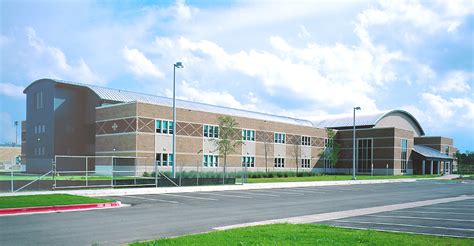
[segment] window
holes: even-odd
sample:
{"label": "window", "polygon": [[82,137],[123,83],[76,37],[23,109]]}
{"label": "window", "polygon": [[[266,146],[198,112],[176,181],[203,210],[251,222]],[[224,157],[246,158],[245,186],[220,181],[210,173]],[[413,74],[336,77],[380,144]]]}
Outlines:
{"label": "window", "polygon": [[286,134],[284,133],[274,133],[274,141],[275,143],[279,143],[284,144],[286,139]]}
{"label": "window", "polygon": [[156,153],[156,165],[159,166],[173,166],[173,154],[169,153]]}
{"label": "window", "polygon": [[324,168],[333,168],[335,163],[333,163],[329,157],[331,154],[333,150],[333,139],[331,139],[325,138],[324,141]]}
{"label": "window", "polygon": [[37,134],[38,132],[38,126],[36,124],[35,126],[34,130],[35,128],[34,133]]}
{"label": "window", "polygon": [[41,132],[44,133],[45,133],[45,125],[41,125]]}
{"label": "window", "polygon": [[210,125],[204,125],[203,130],[203,136],[207,138],[218,138],[219,134],[219,128],[218,126]]}
{"label": "window", "polygon": [[43,93],[40,91],[35,94],[35,97],[36,109],[40,109],[43,108]]}
{"label": "window", "polygon": [[357,162],[357,166],[358,172],[364,173],[368,173],[371,172],[371,166],[373,162],[373,148],[372,139],[364,138],[366,139],[358,139],[357,142],[357,156],[356,158]]}
{"label": "window", "polygon": [[284,158],[274,158],[274,167],[280,168],[284,168],[285,160]]}
{"label": "window", "polygon": [[445,154],[448,155],[449,155],[449,150],[450,150],[449,146],[445,146]]}
{"label": "window", "polygon": [[255,157],[251,156],[242,156],[242,167],[255,167]]}
{"label": "window", "polygon": [[401,173],[406,173],[407,169],[407,152],[408,140],[406,139],[401,139]]}
{"label": "window", "polygon": [[310,164],[310,159],[304,159],[306,158],[302,159],[301,160],[301,167],[304,168],[310,168],[311,162]]}
{"label": "window", "polygon": [[156,133],[169,134],[173,134],[174,127],[173,122],[174,121],[164,120],[156,120],[155,129],[156,129]]}
{"label": "window", "polygon": [[217,167],[219,166],[219,162],[218,155],[204,155],[203,158],[203,166],[206,167]]}
{"label": "window", "polygon": [[255,130],[243,129],[242,130],[242,140],[245,141],[255,141]]}
{"label": "window", "polygon": [[332,148],[333,146],[333,139],[331,139],[325,138],[324,141],[324,147],[327,148]]}
{"label": "window", "polygon": [[311,137],[307,136],[301,136],[301,145],[306,146],[310,146],[311,144]]}

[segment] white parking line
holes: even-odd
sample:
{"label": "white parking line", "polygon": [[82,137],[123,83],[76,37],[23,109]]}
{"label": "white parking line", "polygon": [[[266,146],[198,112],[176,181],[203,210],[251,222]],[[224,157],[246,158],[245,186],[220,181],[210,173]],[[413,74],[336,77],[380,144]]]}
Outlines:
{"label": "white parking line", "polygon": [[407,216],[399,216],[381,215],[365,215],[369,217],[388,218],[394,218],[409,219],[413,219],[428,220],[445,221],[449,221],[468,222],[474,222],[474,220],[458,219],[442,218],[436,217],[438,218],[430,217],[425,217]]}
{"label": "white parking line", "polygon": [[[419,207],[425,209],[440,210],[454,210],[453,208],[439,207]],[[473,211],[474,214],[474,208],[470,208],[468,209],[464,209],[462,210]]]}
{"label": "white parking line", "polygon": [[447,215],[451,214],[464,215],[473,215],[472,213],[468,213],[454,212],[430,212],[426,211],[412,210],[405,210],[403,211],[389,211],[392,213],[417,213],[434,214],[439,214],[441,213]]}
{"label": "white parking line", "polygon": [[254,192],[237,191],[236,191],[227,191],[233,193],[238,193],[250,195],[263,196],[276,197],[280,197],[279,195],[265,194]]}
{"label": "white parking line", "polygon": [[166,202],[170,203],[174,203],[176,204],[180,202],[169,200],[164,200],[160,199],[148,198],[141,197],[129,195],[124,195],[126,196],[122,196],[120,197],[125,197],[138,199],[152,201]]}
{"label": "white parking line", "polygon": [[199,192],[199,193],[196,194],[200,194],[212,195],[219,196],[228,197],[243,198],[250,199],[253,197],[245,196],[233,195],[225,194],[215,193]]}
{"label": "white parking line", "polygon": [[383,225],[394,226],[411,227],[422,228],[439,229],[448,230],[465,231],[474,232],[474,229],[466,228],[445,227],[435,226],[430,226],[416,225],[408,224],[388,223],[376,222],[360,221],[356,221],[338,220],[334,220],[334,222],[350,223],[363,224],[369,224],[374,225],[372,224]]}
{"label": "white parking line", "polygon": [[447,206],[437,206],[437,208],[448,208],[453,209],[453,208],[457,209],[461,208],[461,209],[463,208],[474,209],[474,205],[451,205]]}
{"label": "white parking line", "polygon": [[286,191],[275,190],[271,189],[273,190],[252,190],[255,192],[260,192],[262,191],[266,193],[282,194],[299,195],[305,195],[305,193],[299,192],[298,191],[294,192]]}
{"label": "white parking line", "polygon": [[304,192],[308,192],[318,194],[325,194],[329,193],[329,191],[317,190],[309,188],[303,188],[297,187],[299,188],[290,188],[293,190],[300,190]]}
{"label": "white parking line", "polygon": [[182,195],[170,194],[156,194],[158,195],[171,196],[176,197],[180,197],[192,199],[203,200],[218,201],[218,199],[210,198],[197,197],[191,196]]}

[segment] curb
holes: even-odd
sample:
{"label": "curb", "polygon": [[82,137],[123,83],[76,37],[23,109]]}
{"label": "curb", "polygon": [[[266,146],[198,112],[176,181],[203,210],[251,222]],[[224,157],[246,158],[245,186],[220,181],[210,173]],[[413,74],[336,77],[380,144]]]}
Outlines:
{"label": "curb", "polygon": [[7,215],[29,214],[36,213],[62,212],[63,211],[84,210],[97,209],[112,208],[121,207],[122,205],[120,201],[115,202],[100,203],[92,204],[82,204],[64,205],[44,206],[34,207],[12,208],[8,208],[0,209],[0,216]]}

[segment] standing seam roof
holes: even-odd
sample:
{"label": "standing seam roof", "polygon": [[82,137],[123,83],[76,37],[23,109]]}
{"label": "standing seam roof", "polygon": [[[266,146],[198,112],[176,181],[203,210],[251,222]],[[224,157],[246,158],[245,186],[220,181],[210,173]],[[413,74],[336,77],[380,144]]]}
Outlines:
{"label": "standing seam roof", "polygon": [[[241,117],[253,118],[261,120],[265,120],[283,123],[314,127],[313,126],[312,122],[307,120],[275,115],[238,109],[195,102],[177,99],[175,105],[179,108],[189,109],[199,111],[210,112],[220,114],[226,114]],[[65,84],[85,87],[92,90],[100,99],[118,102],[131,102],[135,101],[167,106],[172,106],[172,99],[170,98],[146,94],[110,88],[67,81],[52,79],[54,82]]]}

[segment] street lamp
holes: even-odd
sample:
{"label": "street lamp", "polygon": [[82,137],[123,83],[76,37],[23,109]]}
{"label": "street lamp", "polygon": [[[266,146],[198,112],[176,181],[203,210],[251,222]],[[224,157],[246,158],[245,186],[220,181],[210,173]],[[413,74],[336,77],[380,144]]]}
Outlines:
{"label": "street lamp", "polygon": [[15,129],[15,147],[17,146],[18,132],[18,123],[19,123],[18,121],[14,121]]}
{"label": "street lamp", "polygon": [[173,66],[173,126],[172,145],[172,156],[173,154],[172,160],[173,158],[172,174],[173,178],[176,178],[175,165],[176,167],[176,153],[175,155],[176,149],[176,100],[176,81],[175,83],[176,68],[182,68],[184,67],[182,63],[183,62],[176,62]]}
{"label": "street lamp", "polygon": [[353,171],[352,180],[356,180],[356,159],[355,161],[356,155],[356,147],[355,149],[356,141],[356,131],[355,118],[355,114],[356,110],[361,110],[361,108],[359,107],[354,107],[353,110]]}

